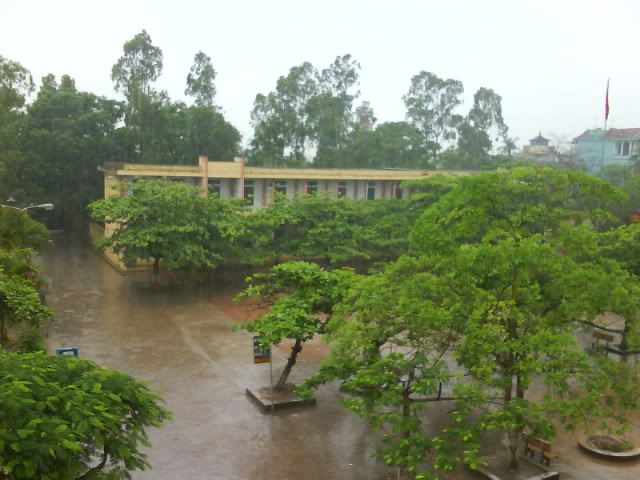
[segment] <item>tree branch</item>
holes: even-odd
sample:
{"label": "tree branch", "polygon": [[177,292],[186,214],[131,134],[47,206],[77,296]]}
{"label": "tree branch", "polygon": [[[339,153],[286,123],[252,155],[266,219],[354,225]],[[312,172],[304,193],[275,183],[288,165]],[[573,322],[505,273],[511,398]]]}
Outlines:
{"label": "tree branch", "polygon": [[623,334],[624,333],[624,329],[615,329],[602,326],[594,322],[593,322],[586,320],[577,320],[577,322],[586,325],[594,327],[607,332]]}
{"label": "tree branch", "polygon": [[99,464],[89,469],[89,470],[75,480],[86,480],[90,478],[90,475],[103,469],[106,464],[109,455],[108,454],[106,444],[103,448],[103,453],[102,458]]}

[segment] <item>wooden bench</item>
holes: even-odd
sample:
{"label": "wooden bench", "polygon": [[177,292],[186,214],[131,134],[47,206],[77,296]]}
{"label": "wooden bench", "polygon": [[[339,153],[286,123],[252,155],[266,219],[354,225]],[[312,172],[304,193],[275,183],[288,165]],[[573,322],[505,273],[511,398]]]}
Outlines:
{"label": "wooden bench", "polygon": [[552,458],[556,458],[556,456],[552,454],[551,444],[547,441],[537,438],[531,437],[527,437],[526,444],[525,454],[533,458],[538,454],[540,458],[541,463],[546,464],[548,467]]}
{"label": "wooden bench", "polygon": [[608,356],[610,345],[614,340],[614,335],[610,334],[596,330],[594,330],[592,334],[593,339],[592,342],[592,350],[596,351],[600,349],[601,344],[599,343],[602,341],[604,345],[605,356]]}

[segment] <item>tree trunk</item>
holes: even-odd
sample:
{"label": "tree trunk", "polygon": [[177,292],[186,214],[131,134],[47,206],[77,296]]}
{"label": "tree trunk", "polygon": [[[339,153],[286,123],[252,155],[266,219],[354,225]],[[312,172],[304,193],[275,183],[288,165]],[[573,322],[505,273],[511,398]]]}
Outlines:
{"label": "tree trunk", "polygon": [[5,318],[4,314],[1,310],[0,313],[0,346],[5,347],[6,335],[6,331]]}
{"label": "tree trunk", "polygon": [[154,259],[151,282],[152,280],[152,285],[156,285],[155,284],[159,275],[159,268],[160,258],[156,257]]}
{"label": "tree trunk", "polygon": [[628,351],[629,347],[628,342],[628,336],[630,332],[630,323],[628,319],[625,319],[625,324],[620,344],[620,359],[622,363],[628,363]]}
{"label": "tree trunk", "polygon": [[505,433],[507,448],[507,462],[509,470],[512,471],[517,470],[518,466],[518,450],[520,438],[519,429],[508,429]]}
{"label": "tree trunk", "polygon": [[302,349],[302,341],[298,338],[291,350],[292,351],[287,361],[287,363],[279,378],[277,383],[274,388],[276,390],[282,390],[285,385],[289,375],[293,367],[296,363],[298,354]]}

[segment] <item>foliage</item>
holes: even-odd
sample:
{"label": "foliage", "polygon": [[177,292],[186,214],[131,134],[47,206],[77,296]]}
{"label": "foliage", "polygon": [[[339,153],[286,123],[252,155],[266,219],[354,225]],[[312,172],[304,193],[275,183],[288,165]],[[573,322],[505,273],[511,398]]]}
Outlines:
{"label": "foliage", "polygon": [[152,44],[151,36],[144,30],[123,45],[123,55],[112,68],[112,80],[114,81],[116,90],[121,91],[131,101],[138,91],[147,95],[151,93],[151,85],[161,74],[163,66],[163,55],[160,48]]}
{"label": "foliage", "polygon": [[317,87],[315,69],[310,63],[306,62],[298,66],[292,67],[287,76],[281,76],[277,81],[275,90],[266,95],[260,94],[256,96],[251,114],[251,119],[254,130],[249,159],[251,164],[272,166],[299,165],[305,161],[305,150],[310,131],[307,110],[307,102],[315,95]]}
{"label": "foliage", "polygon": [[101,367],[87,360],[41,354],[6,354],[0,354],[0,458],[0,468],[4,469],[12,479],[78,479],[82,478],[101,479],[130,478],[130,472],[150,467],[139,448],[149,446],[146,428],[160,425],[169,418],[169,414],[161,404],[160,398],[148,390],[146,386],[125,374]]}
{"label": "foliage", "polygon": [[115,230],[100,244],[104,248],[109,248],[121,255],[125,264],[131,265],[140,260],[154,259],[154,275],[158,274],[159,263],[161,259],[169,270],[185,268],[214,268],[233,252],[233,240],[242,233],[239,214],[242,209],[238,203],[221,200],[213,196],[203,196],[200,189],[183,183],[138,180],[128,184],[128,196],[114,196],[94,202],[90,206],[92,216],[95,220],[111,224]]}
{"label": "foliage", "polygon": [[352,133],[350,142],[343,147],[343,152],[333,166],[338,167],[379,168],[400,168],[407,169],[431,167],[429,150],[426,146],[422,134],[414,127],[406,122],[386,122],[378,125],[374,130],[357,129]]}
{"label": "foliage", "polygon": [[474,102],[472,107],[465,118],[460,121],[457,126],[457,147],[448,150],[440,157],[439,163],[443,168],[452,169],[468,169],[495,168],[491,154],[496,142],[501,140],[508,155],[514,147],[513,142],[509,137],[508,130],[502,115],[501,97],[491,89],[481,87],[474,95]]}
{"label": "foliage", "polygon": [[[342,301],[327,328],[333,343],[331,355],[299,391],[305,395],[322,383],[341,379],[344,391],[352,393],[344,404],[386,434],[380,457],[387,463],[411,473],[417,478],[438,478],[439,472],[451,470],[461,462],[474,467],[485,462],[478,449],[488,431],[503,431],[509,463],[514,466],[524,430],[546,439],[554,435],[556,422],[570,431],[583,422],[617,430],[629,422],[621,412],[640,407],[633,391],[639,387],[639,371],[631,365],[586,353],[574,335],[584,324],[597,327],[601,311],[616,312],[628,320],[638,318],[640,284],[613,255],[599,257],[602,235],[593,226],[611,216],[600,208],[623,195],[608,184],[576,172],[521,168],[510,171],[466,177],[432,186],[445,193],[423,213],[411,236],[416,257],[402,257],[381,272],[358,280]],[[431,427],[423,421],[427,405],[447,401],[451,419]],[[637,322],[628,321],[630,338],[637,332]],[[544,386],[542,392],[531,393],[533,384]]]}
{"label": "foliage", "polygon": [[44,225],[32,219],[27,212],[18,209],[6,207],[0,207],[0,248],[7,250],[27,248],[39,249],[48,243],[48,232]]}
{"label": "foliage", "polygon": [[195,104],[200,107],[207,107],[212,108],[214,105],[214,99],[216,92],[214,81],[216,76],[216,72],[212,65],[211,58],[200,50],[195,56],[193,65],[187,77],[187,87],[185,94],[194,97]]}
{"label": "foliage", "polygon": [[269,307],[269,311],[253,322],[243,322],[240,327],[259,335],[262,347],[267,348],[280,343],[285,339],[292,339],[295,343],[286,366],[277,383],[276,388],[283,388],[300,351],[303,343],[324,332],[324,328],[332,313],[333,307],[341,298],[354,276],[349,270],[327,271],[315,264],[304,262],[288,262],[276,266],[266,273],[261,273],[248,277],[246,289],[239,295],[238,299],[257,297],[263,306]]}
{"label": "foliage", "polygon": [[410,89],[403,98],[407,112],[407,117],[413,126],[421,132],[431,151],[431,157],[434,161],[445,142],[455,139],[456,128],[461,119],[459,115],[455,114],[455,110],[462,102],[461,95],[465,92],[461,81],[450,79],[443,79],[430,72],[422,71],[420,73],[412,77]]}
{"label": "foliage", "polygon": [[5,112],[14,112],[20,109],[24,106],[26,97],[33,91],[34,87],[31,75],[27,69],[19,63],[6,58],[0,55],[0,111]]}
{"label": "foliage", "polygon": [[258,248],[254,251],[261,259],[283,259],[313,260],[335,264],[349,264],[357,261],[388,260],[396,258],[407,250],[407,234],[417,216],[417,211],[408,209],[406,202],[397,200],[366,201],[332,197],[328,195],[304,195],[291,199],[280,198],[268,206],[255,212],[247,218],[252,239]]}
{"label": "foliage", "polygon": [[579,171],[542,168],[519,167],[512,170],[459,177],[457,185],[438,202],[424,213],[411,234],[412,243],[418,252],[429,252],[455,249],[461,244],[499,237],[505,234],[522,237],[534,234],[550,235],[566,222],[576,225],[587,223],[598,227],[615,222],[615,216],[606,210],[607,205],[612,205],[625,198],[623,193],[606,182]]}
{"label": "foliage", "polygon": [[7,347],[7,327],[13,325],[21,325],[24,333],[28,336],[33,332],[37,332],[42,324],[51,317],[51,311],[43,305],[37,288],[39,281],[39,274],[31,262],[31,250],[26,249],[8,250],[0,249],[0,346]]}

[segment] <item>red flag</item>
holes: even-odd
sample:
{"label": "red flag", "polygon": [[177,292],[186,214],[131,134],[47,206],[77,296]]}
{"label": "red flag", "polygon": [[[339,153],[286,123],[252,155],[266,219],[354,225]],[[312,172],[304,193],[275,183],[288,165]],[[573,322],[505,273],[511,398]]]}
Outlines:
{"label": "red flag", "polygon": [[607,82],[606,94],[605,103],[605,121],[609,120],[608,119],[610,109],[609,106],[609,79]]}

